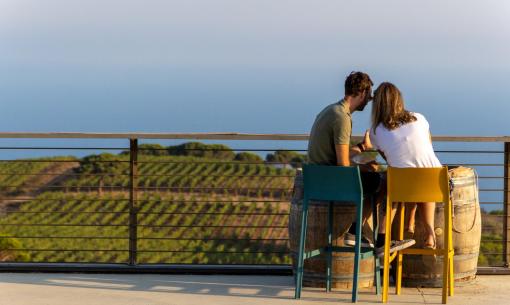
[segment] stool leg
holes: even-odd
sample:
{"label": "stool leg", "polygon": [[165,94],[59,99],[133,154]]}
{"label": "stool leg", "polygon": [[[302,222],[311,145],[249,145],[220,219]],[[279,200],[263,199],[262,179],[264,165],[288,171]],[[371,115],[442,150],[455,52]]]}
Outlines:
{"label": "stool leg", "polygon": [[449,227],[448,235],[449,233],[449,296],[453,296],[454,292],[454,254],[453,243],[452,230],[453,226],[452,221],[452,209],[453,207],[451,201],[449,203],[450,208]]}
{"label": "stool leg", "polygon": [[449,203],[445,202],[444,205],[444,236],[443,259],[443,278],[442,299],[442,303],[445,304],[447,303],[447,296],[449,288],[449,267],[450,257],[449,253],[450,247],[449,240],[450,242],[450,235],[451,229],[449,225],[450,223],[450,207]]}
{"label": "stool leg", "polygon": [[390,251],[391,233],[391,220],[392,206],[388,195],[386,205],[386,221],[385,240],[384,253],[383,288],[383,295],[382,299],[383,303],[387,303],[388,299],[389,283],[389,264],[390,256],[389,249]]}
{"label": "stool leg", "polygon": [[302,213],[301,223],[300,238],[298,254],[298,259],[297,266],[295,298],[299,299],[301,295],[303,275],[304,269],[303,271],[304,265],[304,255],[307,226],[308,206],[308,199],[303,199]]}
{"label": "stool leg", "polygon": [[356,224],[356,231],[355,244],[354,270],[353,272],[354,276],[353,280],[352,297],[352,303],[357,302],[358,292],[358,280],[359,270],[360,258],[361,246],[362,224],[363,203],[363,199],[361,199],[357,206],[356,211],[357,209],[356,216],[357,221]]}
{"label": "stool leg", "polygon": [[373,251],[374,261],[374,276],[375,276],[374,280],[376,284],[376,295],[380,295],[381,293],[381,288],[380,265],[380,260],[377,256],[376,250],[377,240],[378,227],[379,223],[378,218],[378,212],[376,203],[374,199],[374,198],[373,194],[370,198],[371,198],[372,214],[372,220],[374,247]]}
{"label": "stool leg", "polygon": [[[396,284],[395,291],[397,295],[401,295],[402,270],[403,254],[399,250],[397,254],[396,271]],[[399,240],[403,240],[404,235],[404,231],[405,219],[404,220],[405,214],[405,203],[401,202],[403,203],[400,203],[400,216],[399,229],[398,236]]]}
{"label": "stool leg", "polygon": [[332,274],[331,270],[332,266],[332,241],[333,219],[333,206],[332,202],[329,202],[328,207],[328,242],[327,263],[327,272],[326,287],[326,291],[329,292],[331,291],[331,284]]}

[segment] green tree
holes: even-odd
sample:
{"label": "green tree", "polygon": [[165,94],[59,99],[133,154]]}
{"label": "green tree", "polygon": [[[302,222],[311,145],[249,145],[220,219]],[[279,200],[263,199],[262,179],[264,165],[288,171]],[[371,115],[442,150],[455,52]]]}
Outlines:
{"label": "green tree", "polygon": [[307,161],[307,157],[305,154],[301,154],[297,152],[293,151],[279,150],[277,150],[273,153],[271,153],[267,154],[266,159],[267,162],[269,162],[290,163],[293,168],[297,167],[303,163]]}
{"label": "green tree", "polygon": [[[169,154],[167,148],[159,144],[142,144],[138,146],[140,156],[141,155],[161,156],[165,156]],[[126,153],[129,154],[129,152]]]}
{"label": "green tree", "polygon": [[221,144],[206,144],[198,142],[189,142],[178,145],[166,147],[169,155],[184,156],[190,156],[221,159],[228,160],[232,160],[235,158],[235,154],[233,150],[229,147],[225,145]]}
{"label": "green tree", "polygon": [[122,168],[122,163],[119,161],[123,161],[124,159],[118,155],[113,154],[109,153],[103,153],[98,155],[91,155],[84,157],[80,162],[80,167],[75,170],[79,173],[109,173],[111,174],[118,173],[120,168]]}
{"label": "green tree", "polygon": [[243,152],[236,154],[234,160],[238,161],[253,162],[263,162],[263,159],[258,155],[253,153],[247,152]]}

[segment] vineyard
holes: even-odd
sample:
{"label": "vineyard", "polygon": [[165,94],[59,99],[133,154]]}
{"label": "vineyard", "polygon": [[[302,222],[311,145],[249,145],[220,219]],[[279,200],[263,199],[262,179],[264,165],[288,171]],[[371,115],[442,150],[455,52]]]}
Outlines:
{"label": "vineyard", "polygon": [[[228,161],[194,157],[167,156],[169,157],[143,156],[138,163],[137,187],[141,191],[174,192],[194,192],[221,193],[227,195],[246,195],[258,197],[288,197],[288,192],[292,187],[293,170],[278,168],[261,163],[254,163],[238,161]],[[129,187],[129,160],[127,156],[119,156],[115,160],[101,161],[97,160],[94,167],[83,163],[77,170],[78,174],[60,183],[64,191],[99,191],[106,190],[113,191],[117,190],[122,191]]]}
{"label": "vineyard", "polygon": [[[292,166],[304,160],[303,156],[293,152],[278,151],[267,156],[265,161],[257,155],[245,152],[235,154],[222,145],[212,147],[194,143],[168,148],[153,145],[142,149],[137,161],[135,192],[137,263],[249,264],[290,264],[287,229],[290,199],[295,171]],[[0,161],[0,261],[128,263],[129,259],[130,179],[130,156],[125,151],[118,154],[89,155],[81,159],[70,157]],[[483,232],[479,265],[495,265],[502,260],[501,223],[498,216],[482,212]],[[195,152],[197,145],[202,150]]]}
{"label": "vineyard", "polygon": [[58,171],[66,167],[65,163],[77,160],[72,157],[54,157],[54,158],[14,160],[0,162],[0,194],[5,195],[16,195],[31,190],[31,184],[36,183],[40,185],[49,179],[40,179],[43,177],[52,177],[44,173],[51,171]]}
{"label": "vineyard", "polygon": [[[191,156],[144,156],[139,157],[137,181],[137,263],[275,264],[288,264],[287,228],[290,194],[294,173],[294,169],[280,168],[260,162],[228,160]],[[70,171],[65,172],[54,184],[47,185],[33,198],[19,203],[0,214],[2,240],[11,242],[1,247],[17,261],[54,262],[78,262],[127,263],[129,255],[129,156],[105,154],[85,157]],[[10,165],[8,169],[11,173],[18,172],[55,175],[44,161],[23,163],[23,169]],[[23,189],[24,182],[20,180],[17,184]]]}

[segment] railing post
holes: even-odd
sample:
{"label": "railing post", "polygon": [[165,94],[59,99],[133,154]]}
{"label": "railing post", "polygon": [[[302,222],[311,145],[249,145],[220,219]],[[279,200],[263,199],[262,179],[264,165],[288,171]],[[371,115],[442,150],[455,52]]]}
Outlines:
{"label": "railing post", "polygon": [[129,203],[129,265],[136,265],[137,261],[137,213],[138,209],[137,202],[137,185],[138,187],[137,178],[138,144],[138,139],[130,139],[130,175],[129,186],[130,190]]}
{"label": "railing post", "polygon": [[503,219],[503,240],[504,262],[506,267],[510,267],[510,239],[509,241],[510,233],[510,226],[509,228],[510,220],[510,214],[509,216],[510,208],[510,153],[510,142],[504,142],[504,196]]}

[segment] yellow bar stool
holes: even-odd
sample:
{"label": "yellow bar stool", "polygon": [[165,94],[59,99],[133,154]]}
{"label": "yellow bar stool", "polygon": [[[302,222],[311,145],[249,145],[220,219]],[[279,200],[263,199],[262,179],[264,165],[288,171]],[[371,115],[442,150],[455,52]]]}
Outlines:
{"label": "yellow bar stool", "polygon": [[[445,166],[441,168],[397,168],[389,167],[387,174],[387,198],[386,231],[384,254],[383,293],[382,300],[384,304],[388,301],[389,279],[389,266],[391,261],[397,258],[396,271],[396,290],[395,292],[398,296],[401,292],[403,255],[443,255],[443,276],[442,299],[443,304],[447,304],[447,296],[453,296],[454,290],[453,258],[454,254],[452,238],[452,206],[450,195],[448,172],[448,168]],[[393,202],[400,202],[400,208],[399,239],[402,240],[404,235],[404,227],[405,203],[424,202],[444,202],[444,249],[422,249],[410,248],[397,251],[390,256],[391,226],[391,208]]]}

